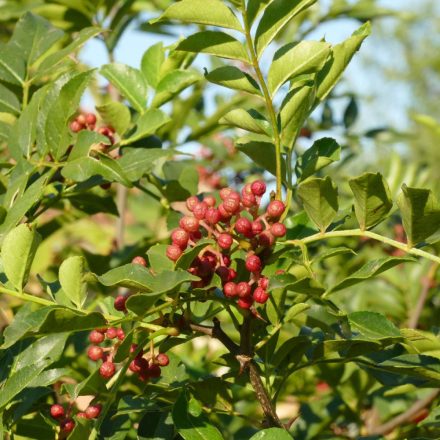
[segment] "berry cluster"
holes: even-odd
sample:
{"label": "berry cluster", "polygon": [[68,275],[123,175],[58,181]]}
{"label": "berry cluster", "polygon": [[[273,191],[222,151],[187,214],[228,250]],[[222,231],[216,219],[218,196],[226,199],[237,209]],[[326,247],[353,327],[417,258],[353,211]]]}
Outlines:
{"label": "berry cluster", "polygon": [[[266,191],[266,184],[260,179],[244,186],[240,194],[230,188],[224,188],[219,191],[220,202],[218,205],[216,198],[208,195],[201,200],[195,196],[188,197],[186,205],[191,214],[181,218],[177,229],[173,230],[171,236],[172,244],[167,247],[166,255],[175,263],[187,248],[192,246],[204,236],[215,240],[215,246],[206,246],[192,262],[189,272],[201,278],[201,281],[193,283],[193,287],[206,287],[211,281],[215,272],[221,279],[225,297],[237,299],[237,305],[243,309],[249,309],[256,303],[264,304],[268,299],[268,279],[261,275],[267,257],[277,238],[283,237],[286,233],[286,227],[279,220],[285,210],[285,204],[278,200],[271,201],[263,214],[259,214],[261,198]],[[247,252],[245,263],[246,272],[238,277],[236,270],[231,267],[237,249],[242,249]],[[236,282],[236,278],[245,280]]]}
{"label": "berry cluster", "polygon": [[[80,113],[70,124],[70,128],[72,132],[77,133],[83,130],[88,130],[95,131],[105,136],[109,139],[111,145],[113,145],[115,141],[114,137],[115,131],[112,127],[108,126],[97,127],[97,118],[95,114],[91,113]],[[105,149],[105,145],[101,145],[101,149]]]}
{"label": "berry cluster", "polygon": [[[65,433],[69,433],[73,430],[75,426],[75,422],[72,416],[73,407],[70,404],[66,412],[65,408],[59,404],[55,404],[51,406],[50,411],[51,417],[59,421],[60,427],[61,432]],[[102,409],[102,404],[94,404],[88,406],[85,411],[77,412],[76,415],[77,418],[94,419],[98,418],[100,416]]]}
{"label": "berry cluster", "polygon": [[[150,353],[145,356],[142,350],[141,350],[129,365],[129,370],[138,375],[138,377],[141,381],[145,382],[150,379],[159,378],[161,375],[161,367],[165,367],[169,365],[169,357],[164,353],[160,353],[155,356]],[[131,349],[132,353],[138,349],[134,343]]]}

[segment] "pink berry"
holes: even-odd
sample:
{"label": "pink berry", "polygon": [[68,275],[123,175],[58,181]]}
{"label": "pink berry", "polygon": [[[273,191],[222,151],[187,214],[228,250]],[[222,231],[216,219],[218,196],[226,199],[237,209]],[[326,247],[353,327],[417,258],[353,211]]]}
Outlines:
{"label": "pink berry", "polygon": [[236,214],[240,209],[240,201],[239,197],[238,199],[234,197],[229,197],[224,200],[223,205],[226,210],[227,211],[232,214]]}
{"label": "pink berry", "polygon": [[267,208],[267,213],[270,218],[276,218],[274,219],[281,217],[285,209],[285,206],[283,202],[278,200],[275,200],[270,202]]}
{"label": "pink berry", "polygon": [[205,202],[208,206],[209,207],[215,207],[216,203],[216,200],[214,196],[209,195],[209,196],[204,197],[203,202]]}
{"label": "pink berry", "polygon": [[87,356],[88,356],[90,360],[95,361],[102,359],[104,352],[102,348],[98,346],[93,345],[89,347],[87,351]]}
{"label": "pink berry", "polygon": [[64,417],[65,413],[63,406],[62,406],[58,404],[55,404],[51,406],[50,411],[51,416],[56,419]]}
{"label": "pink berry", "polygon": [[199,199],[195,196],[190,196],[186,201],[186,205],[188,209],[188,210],[192,212],[195,206],[199,203]]}
{"label": "pink berry", "polygon": [[81,418],[83,419],[87,419],[87,416],[85,412],[79,412],[76,414],[76,418],[81,419]]}
{"label": "pink berry", "polygon": [[231,263],[231,261],[230,257],[226,255],[222,255],[223,261],[223,263],[224,265],[229,267]]}
{"label": "pink berry", "polygon": [[249,296],[251,291],[251,286],[246,282],[239,282],[237,286],[237,293],[239,297],[240,298],[244,298]]}
{"label": "pink berry", "polygon": [[69,418],[62,421],[61,420],[60,426],[61,430],[66,433],[67,433],[71,432],[74,428],[75,427],[75,423],[73,419]]}
{"label": "pink berry", "polygon": [[253,299],[258,303],[263,304],[268,300],[269,296],[265,290],[261,287],[257,287],[254,292],[253,295]]}
{"label": "pink berry", "polygon": [[181,248],[179,246],[175,245],[169,245],[166,250],[166,254],[169,259],[175,262],[176,261],[177,261],[182,254],[183,253]]}
{"label": "pink berry", "polygon": [[205,216],[206,221],[210,224],[213,225],[217,224],[221,219],[221,215],[218,209],[212,207],[207,209]]}
{"label": "pink berry", "polygon": [[72,132],[77,133],[83,129],[85,127],[76,120],[73,120],[70,124],[70,129]]}
{"label": "pink berry", "polygon": [[253,302],[253,300],[252,296],[247,296],[249,297],[241,298],[237,301],[237,304],[240,308],[244,309],[248,309],[252,306]]}
{"label": "pink berry", "polygon": [[201,220],[205,219],[205,216],[207,211],[209,207],[207,203],[205,202],[199,202],[199,203],[195,205],[193,209],[193,214],[196,219]]}
{"label": "pink berry", "polygon": [[271,227],[271,233],[276,237],[281,237],[285,236],[286,232],[286,228],[284,224],[280,223],[274,223]]}
{"label": "pink berry", "polygon": [[229,187],[225,188],[222,188],[219,193],[220,198],[223,200],[224,200],[234,191],[230,188]]}
{"label": "pink berry", "polygon": [[88,125],[95,125],[97,120],[96,115],[92,113],[89,113],[85,115],[85,123]]}
{"label": "pink berry", "polygon": [[83,114],[79,114],[76,119],[81,125],[86,125],[86,116]]}
{"label": "pink berry", "polygon": [[105,338],[105,336],[100,332],[96,330],[93,330],[89,335],[89,341],[93,344],[99,344],[103,342]]}
{"label": "pink berry", "polygon": [[250,221],[246,218],[245,217],[241,217],[237,219],[237,220],[234,227],[236,232],[240,234],[242,234],[246,236],[252,233],[252,225]]}
{"label": "pink berry", "polygon": [[131,264],[137,264],[145,267],[147,266],[147,262],[146,259],[141,256],[137,256],[133,258],[131,262],[133,263]]}
{"label": "pink berry", "polygon": [[119,311],[125,312],[127,311],[126,307],[126,303],[127,297],[124,295],[119,295],[115,298],[114,303],[114,308]]}
{"label": "pink berry", "polygon": [[253,193],[251,188],[251,184],[249,183],[243,187],[241,191],[242,195],[242,197],[248,196],[249,195],[253,195]]}
{"label": "pink berry", "polygon": [[266,184],[261,180],[257,180],[252,183],[251,186],[252,193],[257,196],[262,196],[266,191]]}
{"label": "pink berry", "polygon": [[224,295],[227,297],[231,298],[237,296],[237,286],[235,283],[231,282],[227,282],[224,286],[223,289]]}
{"label": "pink berry", "polygon": [[223,249],[229,249],[231,246],[233,242],[233,239],[231,235],[226,233],[223,233],[218,236],[217,241],[218,245]]}
{"label": "pink berry", "polygon": [[164,366],[168,366],[170,361],[168,355],[165,354],[165,353],[161,353],[157,355],[156,359],[159,365],[163,367]]}
{"label": "pink berry", "polygon": [[125,339],[125,333],[123,329],[122,328],[118,328],[117,331],[117,338],[122,341],[123,340]]}
{"label": "pink berry", "polygon": [[252,194],[247,194],[242,196],[242,205],[247,208],[251,208],[256,205],[257,205],[257,201],[254,195]]}
{"label": "pink berry", "polygon": [[117,335],[118,329],[114,327],[111,327],[107,329],[106,333],[106,337],[109,339],[113,339],[117,337]]}
{"label": "pink berry", "polygon": [[259,241],[260,245],[267,247],[268,247],[272,246],[275,242],[275,238],[270,231],[266,230],[259,235]]}
{"label": "pink berry", "polygon": [[245,264],[246,268],[249,272],[256,273],[260,272],[262,268],[262,266],[261,259],[256,255],[249,255],[246,260]]}
{"label": "pink berry", "polygon": [[150,364],[149,368],[148,369],[148,373],[151,378],[159,378],[161,374],[161,369],[159,365],[155,364]]}
{"label": "pink berry", "polygon": [[229,280],[232,280],[236,278],[237,277],[237,273],[234,269],[230,268],[229,269]]}
{"label": "pink berry", "polygon": [[188,216],[184,216],[184,217],[180,219],[179,224],[181,228],[188,232],[194,232],[198,231],[199,227],[199,220],[194,217]]}
{"label": "pink berry", "polygon": [[188,232],[181,228],[177,228],[172,232],[171,237],[173,244],[178,246],[183,249],[185,249],[188,243],[190,236]]}
{"label": "pink berry", "polygon": [[251,226],[253,234],[256,235],[260,234],[263,231],[264,227],[261,221],[260,220],[256,220],[252,222]]}
{"label": "pink berry", "polygon": [[87,408],[85,412],[88,419],[91,419],[98,418],[100,414],[102,409],[102,405],[98,404],[94,404],[96,405],[91,405]]}
{"label": "pink berry", "polygon": [[231,213],[227,210],[226,209],[223,203],[219,205],[218,210],[220,214],[221,218],[221,220],[225,221],[229,221],[232,215],[232,213]]}
{"label": "pink berry", "polygon": [[99,370],[100,375],[105,378],[110,378],[115,374],[116,368],[114,363],[110,361],[105,361],[101,366]]}
{"label": "pink berry", "polygon": [[269,283],[269,279],[266,277],[261,277],[258,281],[258,286],[266,290],[268,287]]}

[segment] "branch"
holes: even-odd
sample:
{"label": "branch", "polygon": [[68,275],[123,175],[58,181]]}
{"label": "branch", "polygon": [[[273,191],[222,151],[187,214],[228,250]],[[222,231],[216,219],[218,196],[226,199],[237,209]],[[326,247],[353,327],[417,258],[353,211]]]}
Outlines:
{"label": "branch", "polygon": [[437,397],[440,393],[439,388],[430,394],[426,397],[415,402],[408,410],[401,414],[395,417],[389,421],[370,430],[369,435],[385,435],[389,433],[414,417],[423,409],[429,406]]}

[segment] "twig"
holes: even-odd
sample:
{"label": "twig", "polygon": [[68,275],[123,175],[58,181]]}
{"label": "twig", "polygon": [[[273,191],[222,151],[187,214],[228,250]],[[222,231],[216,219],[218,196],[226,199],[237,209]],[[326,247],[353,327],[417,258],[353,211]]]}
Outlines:
{"label": "twig", "polygon": [[430,290],[432,286],[432,281],[434,280],[438,267],[438,263],[433,263],[430,268],[426,277],[421,280],[422,285],[422,289],[415,308],[408,322],[408,327],[414,329],[418,327],[418,323],[422,312],[424,307]]}
{"label": "twig", "polygon": [[437,397],[440,393],[440,389],[437,389],[424,398],[417,401],[406,411],[387,422],[371,429],[368,434],[371,435],[385,435],[391,432],[398,427],[406,422],[410,420],[420,412],[423,409],[429,406]]}

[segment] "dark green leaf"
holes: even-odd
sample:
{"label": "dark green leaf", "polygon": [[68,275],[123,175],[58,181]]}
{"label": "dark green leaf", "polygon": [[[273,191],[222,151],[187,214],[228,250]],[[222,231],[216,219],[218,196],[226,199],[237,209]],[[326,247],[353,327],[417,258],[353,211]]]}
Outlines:
{"label": "dark green leaf", "polygon": [[356,178],[349,180],[349,184],[355,198],[355,213],[361,229],[364,230],[379,223],[390,210],[393,204],[391,198],[390,190],[386,181],[380,173],[366,173]]}
{"label": "dark green leaf", "polygon": [[191,265],[193,261],[202,250],[206,247],[215,243],[212,239],[203,239],[198,241],[194,246],[184,252],[181,256],[177,261],[175,265],[176,269],[180,269],[187,270]]}
{"label": "dark green leaf", "polygon": [[11,84],[18,85],[23,85],[26,70],[24,57],[19,53],[15,47],[1,43],[0,44],[0,80],[4,81]]}
{"label": "dark green leaf", "polygon": [[3,85],[0,82],[0,112],[4,112],[11,113],[17,115],[20,113],[20,102],[15,94]]}
{"label": "dark green leaf", "polygon": [[359,113],[357,104],[356,100],[352,97],[349,102],[345,110],[343,118],[344,124],[346,128],[350,128],[355,122],[357,118]]}
{"label": "dark green leaf", "polygon": [[[375,312],[362,311],[360,312],[349,313],[348,318],[352,331],[370,339],[398,338],[402,338],[399,329],[383,315]],[[361,336],[354,335],[355,339]]]}
{"label": "dark green leaf", "polygon": [[318,295],[323,294],[325,290],[319,282],[310,278],[303,278],[299,279],[291,274],[282,274],[280,275],[276,275],[271,278],[269,285],[269,291],[273,291],[277,289],[283,289],[299,293],[303,293],[311,295]]}
{"label": "dark green leaf", "polygon": [[325,232],[325,231],[337,215],[338,209],[338,193],[337,188],[330,177],[328,175],[325,179],[317,178],[311,178],[301,183],[298,187],[298,195],[302,201],[306,212],[313,222],[317,225],[321,232]]}
{"label": "dark green leaf", "polygon": [[118,161],[125,174],[130,181],[136,181],[153,170],[155,165],[158,160],[168,157],[174,154],[173,150],[169,149],[165,150],[158,148],[124,148],[122,157]]}

